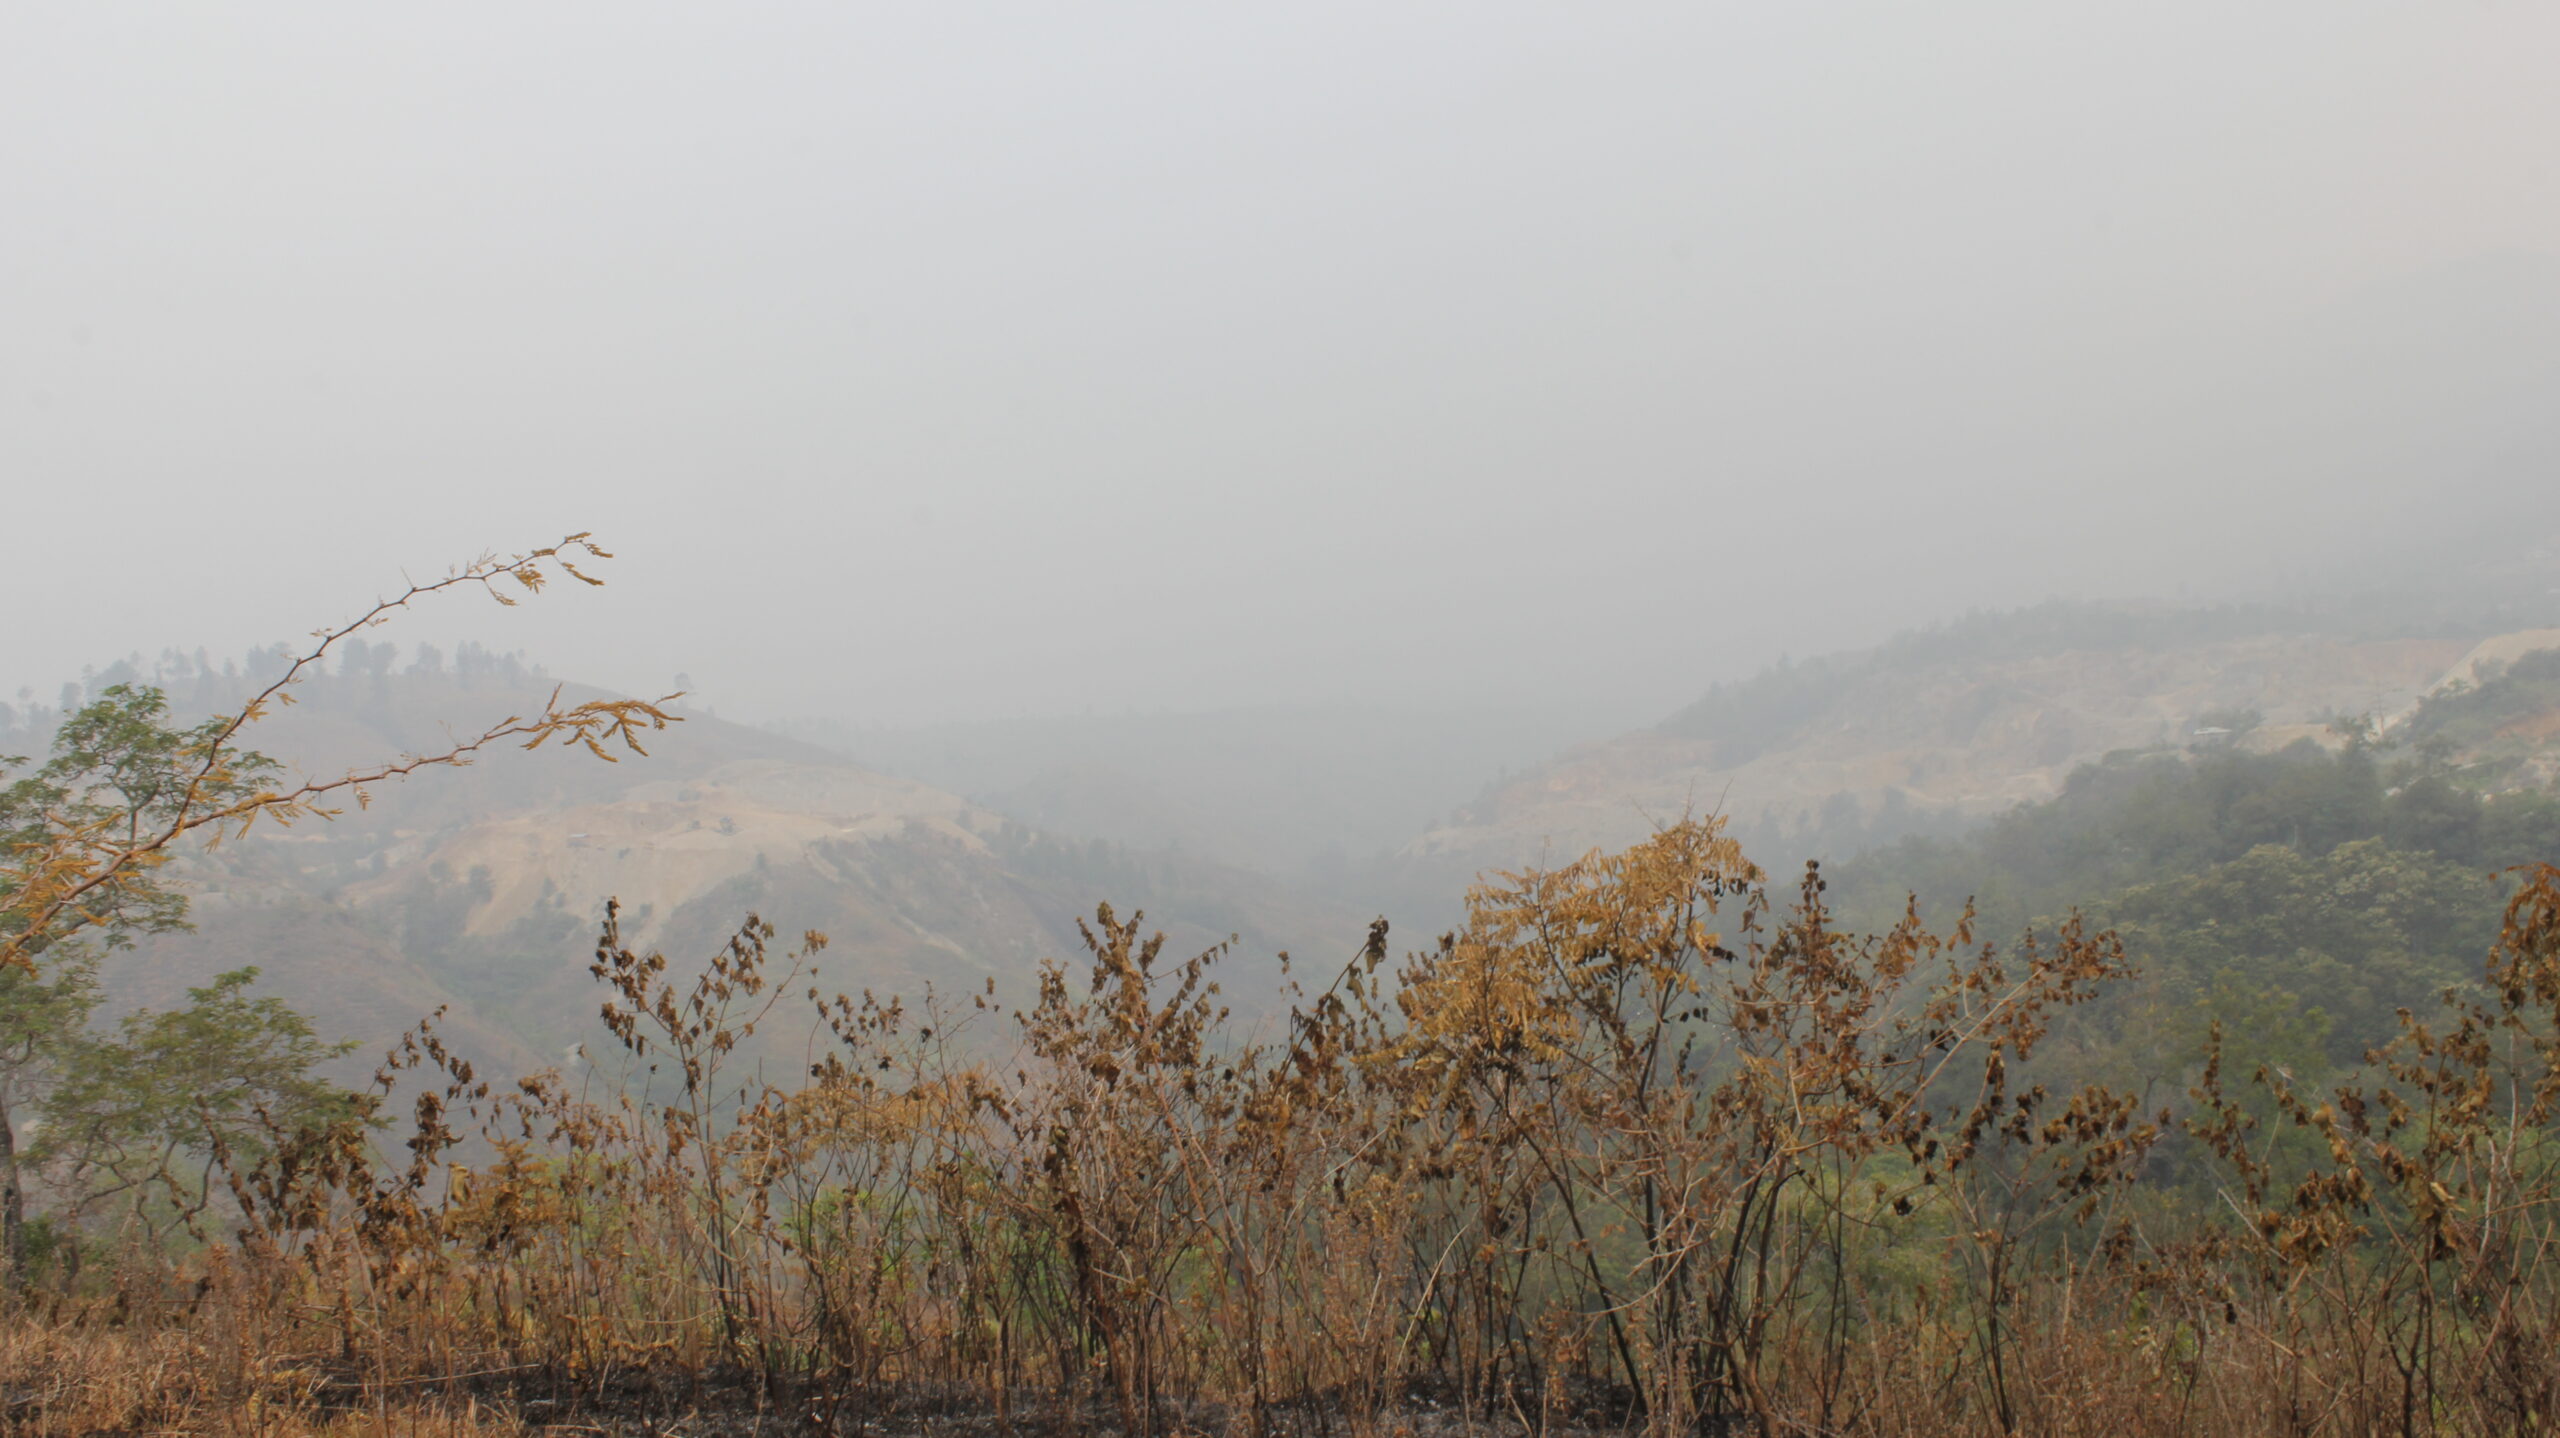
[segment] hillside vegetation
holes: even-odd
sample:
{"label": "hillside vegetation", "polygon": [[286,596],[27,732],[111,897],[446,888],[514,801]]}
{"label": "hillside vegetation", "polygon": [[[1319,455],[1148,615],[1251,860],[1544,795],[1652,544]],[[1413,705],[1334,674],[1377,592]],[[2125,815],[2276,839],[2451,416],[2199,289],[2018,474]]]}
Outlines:
{"label": "hillside vegetation", "polygon": [[[494,753],[471,767],[385,784],[332,819],[257,831],[241,843],[183,860],[194,905],[191,929],[137,939],[140,952],[110,973],[111,1010],[170,1003],[217,974],[254,963],[270,990],[294,994],[326,1031],[378,1049],[427,1012],[445,1008],[447,1040],[485,1065],[529,1069],[599,1035],[586,991],[592,932],[606,897],[620,897],[632,938],[683,952],[713,947],[747,911],[771,913],[837,938],[831,978],[856,986],[997,988],[1016,999],[1031,992],[1039,960],[1075,944],[1075,920],[1097,893],[1113,893],[1195,948],[1239,934],[1258,952],[1337,950],[1356,942],[1365,919],[1202,857],[1046,833],[922,784],[866,771],[831,752],[682,709],[683,720],[617,765],[555,750]],[[359,641],[296,687],[297,702],[261,725],[261,744],[296,773],[331,774],[374,754],[432,750],[457,714],[535,713],[558,691],[573,703],[603,692],[557,681],[514,658],[468,648],[451,657]],[[129,662],[90,676],[85,693],[146,679],[187,713],[232,710],[285,660],[273,650],[226,669],[174,654],[146,671]],[[61,708],[28,706],[0,738],[0,752],[43,749]],[[1279,977],[1268,963],[1233,984],[1248,1007],[1268,1003]],[[342,1075],[359,1079],[370,1061],[350,1058]]]}
{"label": "hillside vegetation", "polygon": [[[1030,1006],[801,991],[822,941],[787,947],[751,921],[699,970],[629,946],[608,919],[592,970],[614,1040],[599,1084],[545,1072],[494,1084],[422,1027],[346,1118],[275,1125],[215,1159],[236,1205],[210,1266],[124,1261],[109,1283],[124,1324],[36,1329],[0,1355],[45,1430],[157,1424],[204,1404],[308,1414],[388,1399],[513,1426],[537,1413],[630,1432],[711,1414],[746,1427],[780,1411],[828,1429],[930,1424],[938,1413],[1051,1432],[1385,1431],[1445,1413],[1453,1430],[2207,1433],[2427,1431],[2532,1431],[2558,1400],[2560,1176],[2546,1141],[2560,1078],[2560,869],[2541,868],[2503,914],[2478,999],[2437,1004],[2329,1094],[2216,1038],[2155,1074],[2193,1087],[2181,1098],[2080,1076],[2068,1026],[2129,974],[2116,939],[2079,923],[2013,948],[1911,921],[1867,937],[1839,927],[1814,883],[1784,898],[1712,824],[1683,823],[1628,851],[1479,890],[1451,940],[1391,963],[1383,929],[1347,968],[1310,972],[1285,1032],[1237,1033],[1210,988],[1226,955],[1184,957],[1103,907],[1085,929],[1082,962],[1047,965]],[[733,1050],[772,1026],[812,1030],[817,1061],[800,1077],[759,1076]],[[82,1389],[68,1372],[128,1374],[158,1362],[156,1388]],[[231,1341],[177,1357],[156,1336],[202,1323]],[[1010,1031],[1003,1064],[968,1059],[972,1030]],[[396,1151],[370,1128],[408,1112]]]}
{"label": "hillside vegetation", "polygon": [[[730,1430],[1351,1433],[2329,1434],[2542,1431],[2560,1402],[2560,795],[2546,785],[2560,672],[2537,630],[2374,638],[2247,633],[2258,621],[2036,612],[1767,677],[1532,781],[1536,794],[1682,752],[1768,784],[1816,784],[1889,759],[1962,799],[1848,807],[1823,822],[1866,845],[1844,862],[1764,869],[1724,817],[1673,813],[1627,844],[1475,880],[1446,934],[1416,944],[1202,859],[1050,834],[942,791],[687,712],[608,698],[572,707],[535,673],[475,652],[451,667],[355,645],[260,734],[307,766],[345,763],[455,700],[534,713],[549,730],[643,715],[651,753],[494,756],[414,801],[393,781],[333,825],[268,828],[162,867],[146,833],[228,805],[294,806],[292,775],[221,737],[252,678],[173,664],[157,676],[218,717],[190,722],[123,674],[18,728],[55,755],[7,791],[14,968],[0,970],[0,1096],[9,1122],[11,1321],[0,1329],[0,1382],[29,1432],[78,1435],[225,1424],[490,1432]],[[335,1035],[388,1021],[431,1006],[363,1080]],[[121,864],[105,900],[36,909],[39,899]],[[2086,725],[2150,737],[2071,760]]]}
{"label": "hillside vegetation", "polygon": [[2054,800],[2017,808],[1962,838],[1911,837],[1830,868],[1833,900],[1864,923],[1891,923],[1910,898],[1941,921],[1969,903],[1983,933],[2003,936],[2056,927],[2075,911],[2121,934],[2136,975],[2105,1002],[2075,1019],[2074,1032],[2122,1073],[2198,1052],[2216,1021],[2268,1038],[2260,1017],[2276,1014],[2299,1041],[2283,1053],[2307,1081],[2353,1064],[2394,1035],[2399,1011],[2427,1009],[2442,992],[2474,981],[2513,888],[2506,871],[2560,854],[2560,794],[2480,791],[2446,763],[2380,749],[2361,738],[2329,750],[2305,738],[2271,754],[2226,744],[2201,752],[2127,754],[2077,770]]}

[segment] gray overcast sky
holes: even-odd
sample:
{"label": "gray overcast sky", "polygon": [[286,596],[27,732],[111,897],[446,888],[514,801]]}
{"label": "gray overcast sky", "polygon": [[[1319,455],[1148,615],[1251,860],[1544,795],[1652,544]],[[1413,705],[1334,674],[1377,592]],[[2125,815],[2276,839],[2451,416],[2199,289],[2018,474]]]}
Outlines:
{"label": "gray overcast sky", "polygon": [[2447,482],[2556,486],[2544,409],[2560,375],[2560,7],[2540,3],[1376,5],[74,5],[17,0],[0,11],[0,690],[164,644],[232,652],[336,618],[397,574],[587,526],[621,552],[612,587],[512,612],[459,608],[384,638],[481,637],[575,675],[642,689],[689,670],[723,712],[892,719],[1583,686],[1629,712],[1667,709],[1721,673],[1994,602],[2223,587],[2387,538]]}

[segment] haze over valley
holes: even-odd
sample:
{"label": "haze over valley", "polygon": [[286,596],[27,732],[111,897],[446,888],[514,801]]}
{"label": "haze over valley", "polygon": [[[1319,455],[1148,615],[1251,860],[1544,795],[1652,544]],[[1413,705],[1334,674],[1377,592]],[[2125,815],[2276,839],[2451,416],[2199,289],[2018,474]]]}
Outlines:
{"label": "haze over valley", "polygon": [[26,3],[0,15],[0,1431],[280,1438],[1048,1438],[2350,1437],[2553,1432],[2560,1401],[2560,8],[2297,0],[2128,7],[971,4],[367,8],[251,0],[182,12]]}
{"label": "haze over valley", "polygon": [[[889,991],[1031,994],[1040,962],[1071,951],[1095,901],[1140,909],[1186,953],[1234,939],[1225,986],[1252,1013],[1278,1002],[1279,953],[1336,963],[1384,916],[1406,943],[1426,943],[1461,916],[1459,900],[1478,877],[1624,847],[1687,815],[1719,815],[1773,873],[1805,859],[1856,861],[1912,835],[1962,836],[2009,812],[2055,799],[2081,769],[2144,755],[2339,749],[2357,723],[2403,752],[2426,700],[2470,691],[2560,649],[2560,546],[2485,544],[2458,578],[2252,605],[2052,603],[1910,629],[1872,650],[1818,656],[1707,684],[1693,703],[1616,734],[1575,733],[1557,712],[1339,706],[981,721],[895,730],[822,720],[748,727],[678,703],[677,722],[610,767],[575,751],[512,752],[377,787],[364,808],[274,831],[186,863],[198,890],[194,930],[148,939],[119,993],[152,1004],[245,962],[370,1052],[431,1008],[449,1007],[452,1041],[503,1067],[550,1061],[591,1036],[589,951],[605,897],[621,901],[628,940],[676,952],[712,950],[747,912],[830,935],[830,981]],[[357,641],[262,730],[260,744],[299,773],[324,777],[385,753],[423,751],[483,720],[604,693],[471,646],[456,656]],[[2545,794],[2560,774],[2560,692],[2527,684],[2515,712],[2437,756],[2481,796]],[[148,680],[197,714],[234,710],[281,650],[218,666],[186,655],[96,669],[61,702]],[[40,752],[61,706],[13,708],[7,748]]]}

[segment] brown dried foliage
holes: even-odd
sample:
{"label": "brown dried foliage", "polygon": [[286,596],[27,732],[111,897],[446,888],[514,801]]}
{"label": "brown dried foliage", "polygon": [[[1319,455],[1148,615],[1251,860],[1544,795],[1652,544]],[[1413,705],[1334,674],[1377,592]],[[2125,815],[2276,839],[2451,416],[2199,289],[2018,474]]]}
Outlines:
{"label": "brown dried foliage", "polygon": [[[2555,1419],[2552,1121],[2560,1101],[2560,869],[2525,874],[2480,994],[2452,996],[2440,1023],[2411,1018],[2365,1081],[2318,1099],[2262,1074],[2255,1108],[2209,1063],[2182,1123],[2109,1089],[2038,1082],[2054,1018],[2126,971],[2115,939],[2071,924],[2006,951],[1910,915],[1880,936],[1835,930],[1813,869],[1782,903],[1715,823],[1681,822],[1631,850],[1485,884],[1460,931],[1396,963],[1383,926],[1273,1033],[1252,1032],[1219,1005],[1220,949],[1174,961],[1138,917],[1097,911],[1081,965],[1048,965],[1029,1008],[1005,1015],[990,998],[826,996],[814,977],[823,935],[785,948],[753,917],[698,974],[628,947],[610,913],[593,964],[619,1065],[491,1082],[421,1026],[385,1064],[371,1111],[405,1107],[405,1147],[393,1155],[366,1124],[276,1137],[272,1157],[230,1172],[237,1233],[213,1255],[128,1276],[116,1339],[133,1350],[236,1331],[251,1351],[193,1367],[246,1395],[253,1366],[310,1375],[297,1413],[362,1412],[422,1383],[514,1422],[528,1408],[603,1427],[644,1377],[672,1417],[724,1382],[740,1420],[856,1432],[962,1410],[984,1429],[1361,1433],[1618,1428],[1657,1433],[2313,1433],[2545,1431]],[[2141,1181],[2172,1141],[2213,1165],[2224,1216],[2178,1211]],[[56,1299],[55,1342],[94,1341],[103,1318]],[[806,1064],[770,1073],[777,1035],[794,1023],[811,1033]],[[2281,1157],[2267,1126],[2318,1137],[2309,1162]],[[32,1431],[84,1431],[41,1398]]]}

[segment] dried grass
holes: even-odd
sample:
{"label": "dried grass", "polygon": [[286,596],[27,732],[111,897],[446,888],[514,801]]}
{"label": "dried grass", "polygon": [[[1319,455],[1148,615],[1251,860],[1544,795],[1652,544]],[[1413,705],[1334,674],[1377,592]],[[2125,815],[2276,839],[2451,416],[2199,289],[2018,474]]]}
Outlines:
{"label": "dried grass", "polygon": [[[1170,963],[1136,921],[1099,912],[1083,969],[1052,968],[1032,1009],[820,995],[800,975],[821,938],[780,954],[754,920],[697,976],[625,948],[609,923],[594,966],[634,1081],[576,1089],[554,1074],[493,1085],[420,1029],[386,1067],[382,1097],[406,1096],[408,1143],[395,1162],[362,1125],[288,1136],[230,1178],[236,1231],[205,1254],[122,1275],[116,1294],[31,1302],[0,1326],[0,1381],[11,1430],[33,1433],[1020,1432],[1421,1434],[1467,1432],[2212,1435],[2547,1431],[2560,1413],[2553,1106],[2560,1103],[2560,870],[2531,875],[2511,913],[2485,1003],[2458,1008],[2386,1053],[2369,1091],[2297,1097],[2265,1078],[2255,1109],[2209,1069],[2183,1121],[2093,1086],[2047,1092],[2033,1063],[2053,1017],[2123,972],[2113,940],[2073,928],[2010,953],[1916,923],[1865,939],[1832,931],[1812,873],[1785,910],[1714,825],[1681,824],[1636,850],[1487,886],[1460,934],[1391,968],[1383,930],[1267,1044],[1236,1037],[1215,996],[1216,952]],[[802,1010],[829,1039],[807,1079],[783,1087],[733,1073],[744,1045]],[[2153,1153],[2181,1127],[2214,1171],[2224,1213],[2182,1211],[2140,1182]],[[2328,1154],[2279,1173],[2267,1135],[2314,1134]],[[985,1062],[955,1032],[1014,1024],[1011,1056]]]}

